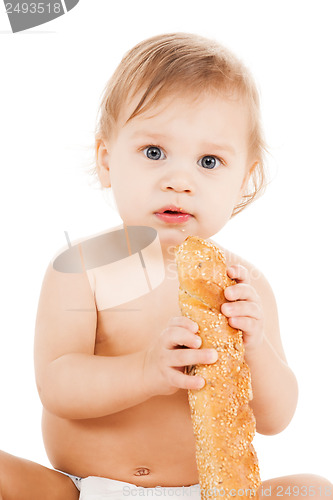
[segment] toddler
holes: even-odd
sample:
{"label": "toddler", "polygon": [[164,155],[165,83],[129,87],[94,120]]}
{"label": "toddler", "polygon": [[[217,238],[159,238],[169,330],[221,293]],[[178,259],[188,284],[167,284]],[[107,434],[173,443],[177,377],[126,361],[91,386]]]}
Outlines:
{"label": "toddler", "polygon": [[[199,348],[196,323],[181,315],[178,305],[178,283],[173,251],[189,234],[208,239],[220,231],[230,218],[242,210],[261,193],[265,184],[264,161],[265,145],[261,128],[258,92],[249,71],[236,57],[213,40],[187,33],[173,33],[152,37],[138,44],[126,54],[105,88],[96,133],[96,173],[102,186],[112,190],[123,225],[74,243],[58,252],[46,270],[37,313],[35,347],[36,383],[44,410],[42,424],[45,445],[52,469],[0,452],[0,500],[86,500],[119,499],[128,496],[190,496],[195,500],[200,499],[195,453],[195,442],[186,390],[202,388],[205,382],[201,377],[187,374],[185,368],[190,365],[215,363],[217,356],[216,350]],[[251,402],[259,434],[272,435],[285,429],[295,412],[297,397],[297,381],[287,362],[280,337],[276,304],[272,291],[264,276],[247,261],[224,248],[229,273],[236,283],[225,290],[227,301],[221,308],[232,327],[242,330],[247,362],[251,371],[254,398]],[[333,499],[333,485],[323,477],[304,474],[265,480],[258,491],[260,497],[298,496]]]}

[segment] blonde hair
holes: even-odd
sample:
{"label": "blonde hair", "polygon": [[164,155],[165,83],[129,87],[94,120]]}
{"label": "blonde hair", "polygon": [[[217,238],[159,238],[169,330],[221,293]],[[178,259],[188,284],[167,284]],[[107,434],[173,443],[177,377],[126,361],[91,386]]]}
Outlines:
{"label": "blonde hair", "polygon": [[[121,113],[127,103],[141,92],[142,96],[126,123],[143,112],[162,101],[164,97],[176,94],[192,95],[199,98],[204,92],[215,91],[228,95],[236,94],[244,98],[248,105],[250,118],[249,150],[256,163],[250,174],[246,190],[242,200],[234,209],[233,215],[241,211],[262,193],[266,184],[265,163],[265,151],[267,151],[261,125],[259,95],[251,73],[240,60],[228,50],[215,41],[195,34],[185,33],[169,33],[151,37],[139,43],[126,53],[105,87],[100,105],[95,134],[96,145],[101,140],[105,141],[116,135]],[[97,173],[94,167],[93,174]]]}

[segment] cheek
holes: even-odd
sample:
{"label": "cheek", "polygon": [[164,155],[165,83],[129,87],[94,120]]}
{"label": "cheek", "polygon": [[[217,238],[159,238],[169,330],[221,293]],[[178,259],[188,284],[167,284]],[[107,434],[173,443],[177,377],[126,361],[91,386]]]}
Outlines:
{"label": "cheek", "polygon": [[241,180],[235,178],[231,176],[225,176],[221,181],[216,183],[210,190],[212,198],[216,204],[222,206],[226,206],[233,203],[238,197],[240,190],[241,184]]}
{"label": "cheek", "polygon": [[133,212],[133,208],[140,209],[147,200],[148,196],[146,192],[147,190],[145,185],[142,181],[142,179],[138,174],[133,172],[131,173],[124,170],[124,172],[113,176],[113,181],[111,180],[111,185],[118,208],[120,213],[127,213]]}
{"label": "cheek", "polygon": [[205,211],[212,219],[217,219],[226,221],[230,219],[234,209],[240,200],[241,178],[229,177],[226,176],[218,182],[208,188],[209,196],[205,195],[206,200]]}

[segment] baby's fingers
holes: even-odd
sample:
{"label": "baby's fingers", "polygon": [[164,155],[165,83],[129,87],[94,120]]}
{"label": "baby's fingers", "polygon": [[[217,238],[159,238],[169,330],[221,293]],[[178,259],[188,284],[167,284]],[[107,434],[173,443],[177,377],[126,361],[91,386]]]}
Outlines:
{"label": "baby's fingers", "polygon": [[168,358],[168,362],[169,366],[176,367],[181,367],[194,365],[199,364],[208,364],[215,363],[218,358],[218,352],[214,349],[177,349],[169,352]]}
{"label": "baby's fingers", "polygon": [[249,273],[247,269],[243,266],[238,264],[237,266],[236,264],[229,267],[228,266],[227,272],[228,276],[232,279],[236,280],[239,282],[248,282],[249,280]]}
{"label": "baby's fingers", "polygon": [[172,317],[168,322],[168,327],[182,327],[187,329],[195,333],[196,332],[198,331],[198,324],[193,321],[189,318],[185,316],[178,316],[176,317]]}
{"label": "baby's fingers", "polygon": [[186,375],[181,372],[176,370],[172,370],[170,377],[170,382],[172,386],[182,389],[189,390],[196,390],[200,389],[205,386],[205,381],[203,377],[197,376]]}
{"label": "baby's fingers", "polygon": [[224,315],[230,318],[235,316],[250,317],[256,319],[262,319],[262,314],[261,309],[257,303],[248,301],[237,301],[235,302],[224,303],[221,310]]}
{"label": "baby's fingers", "polygon": [[200,336],[194,333],[183,327],[176,327],[172,326],[165,329],[162,334],[162,342],[163,346],[167,349],[174,349],[180,346],[183,346],[193,348],[199,348],[202,342]]}
{"label": "baby's fingers", "polygon": [[245,300],[258,301],[258,295],[256,291],[252,286],[245,283],[237,283],[237,284],[226,287],[224,291],[224,295],[226,299],[230,301]]}
{"label": "baby's fingers", "polygon": [[252,335],[258,331],[260,326],[260,324],[258,324],[258,320],[255,319],[250,317],[236,317],[238,316],[229,318],[228,323],[229,321],[230,326],[243,332],[243,334],[248,334]]}

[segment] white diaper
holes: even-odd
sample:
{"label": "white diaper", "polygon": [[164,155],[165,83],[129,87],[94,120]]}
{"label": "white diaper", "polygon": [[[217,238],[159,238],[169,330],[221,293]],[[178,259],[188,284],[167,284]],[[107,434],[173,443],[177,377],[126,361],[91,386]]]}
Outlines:
{"label": "white diaper", "polygon": [[92,476],[80,479],[80,495],[79,500],[122,500],[126,499],[133,500],[138,497],[145,499],[160,497],[165,499],[168,498],[181,499],[200,500],[200,488],[199,484],[183,487],[163,487],[159,486],[152,488],[137,486],[126,482],[104,478]]}

